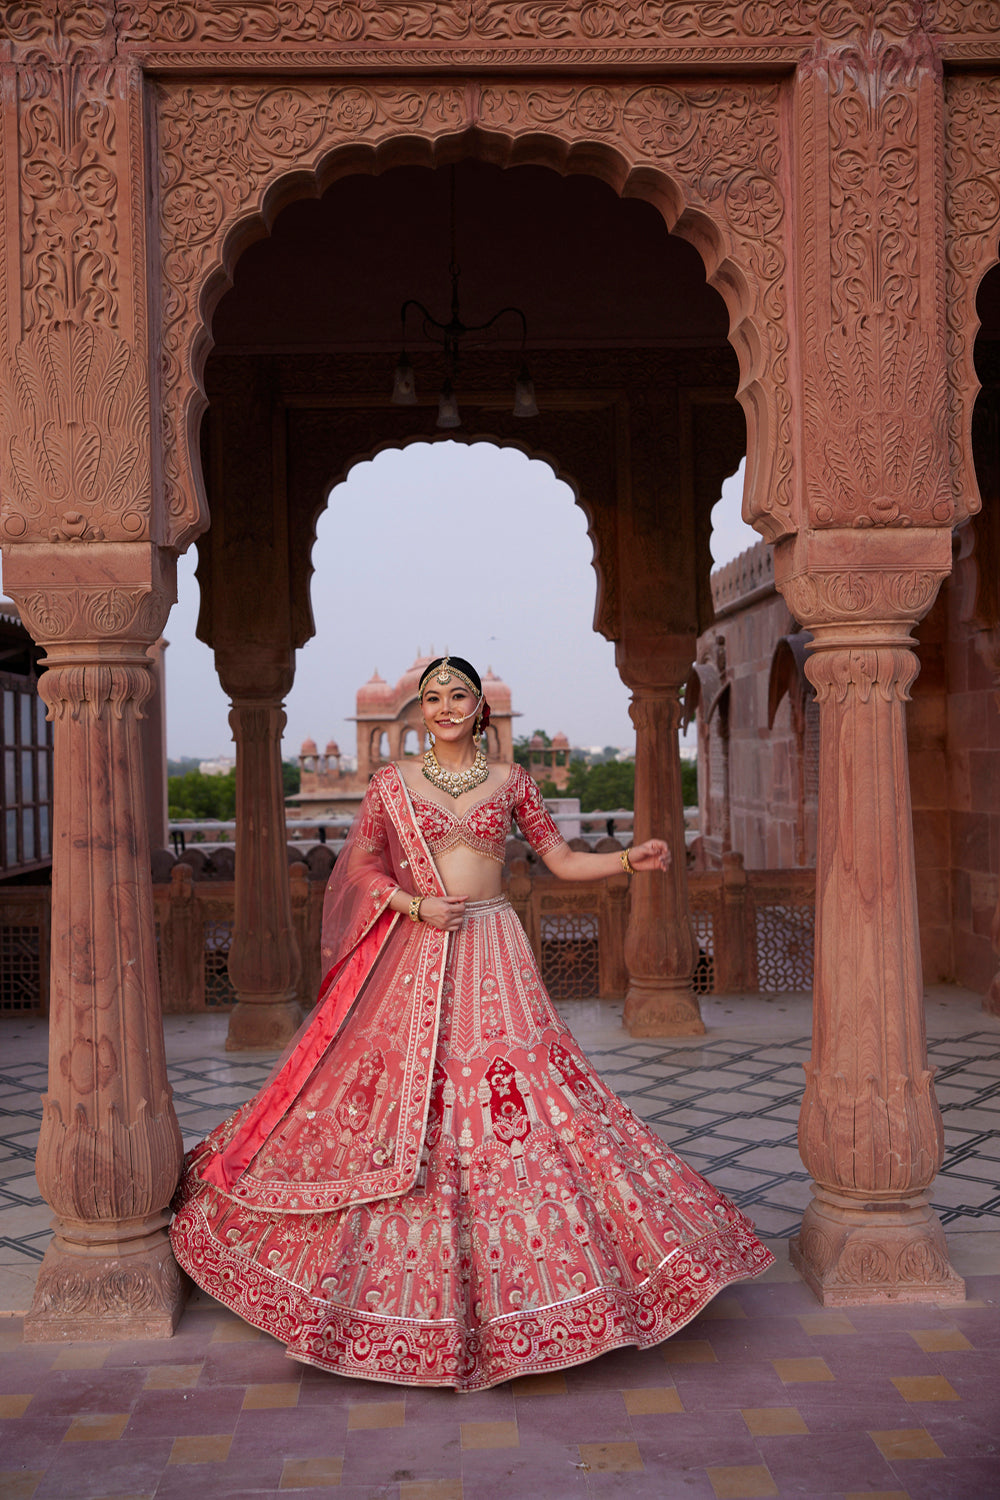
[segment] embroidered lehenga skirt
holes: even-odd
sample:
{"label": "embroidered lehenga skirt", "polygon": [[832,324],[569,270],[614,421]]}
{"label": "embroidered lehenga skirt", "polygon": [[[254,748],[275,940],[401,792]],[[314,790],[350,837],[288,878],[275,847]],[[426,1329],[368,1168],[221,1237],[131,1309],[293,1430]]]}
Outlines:
{"label": "embroidered lehenga skirt", "polygon": [[[179,1191],[171,1234],[178,1260],[196,1282],[251,1323],[285,1342],[290,1356],[345,1376],[471,1391],[530,1373],[560,1370],[624,1345],[648,1347],[684,1326],[726,1285],[764,1270],[773,1260],[739,1210],[678,1158],[605,1086],[551,1006],[523,929],[505,898],[469,904],[463,927],[450,943],[422,1157],[414,1186],[404,1194],[314,1215],[253,1208],[198,1177],[195,1152]],[[329,1125],[343,1131],[377,1084],[369,1072]],[[322,1120],[317,1125],[313,1153],[322,1153]],[[226,1125],[204,1144],[225,1141]],[[323,1066],[338,1067],[336,1045]],[[303,1153],[303,1176],[315,1170]]]}

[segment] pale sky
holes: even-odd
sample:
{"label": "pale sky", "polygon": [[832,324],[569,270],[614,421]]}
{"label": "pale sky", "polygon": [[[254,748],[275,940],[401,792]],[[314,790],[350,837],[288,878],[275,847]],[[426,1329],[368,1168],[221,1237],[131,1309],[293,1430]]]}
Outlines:
{"label": "pale sky", "polygon": [[[348,755],[355,752],[354,704],[357,689],[376,669],[393,684],[421,652],[449,650],[470,660],[482,671],[491,666],[512,688],[516,733],[564,731],[573,745],[634,745],[626,691],[615,669],[613,646],[592,630],[596,585],[584,514],[548,466],[513,449],[448,441],[389,450],[353,469],[320,519],[313,557],[312,601],[317,633],[298,654],[296,681],[286,704],[288,721],[282,754],[292,759],[307,736],[323,745],[332,737]],[[178,563],[178,599],[166,626],[168,754],[208,759],[233,754],[226,699],[217,682],[211,651],[194,637],[198,600],[194,546]],[[727,483],[713,514],[713,558],[725,563],[759,538],[741,519],[742,470]]]}

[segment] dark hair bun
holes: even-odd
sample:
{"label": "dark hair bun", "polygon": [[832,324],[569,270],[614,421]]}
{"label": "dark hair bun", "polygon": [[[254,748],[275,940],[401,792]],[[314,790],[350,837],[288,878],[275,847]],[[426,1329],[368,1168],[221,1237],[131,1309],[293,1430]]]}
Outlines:
{"label": "dark hair bun", "polygon": [[422,683],[438,668],[447,662],[470,679],[475,687],[477,694],[482,695],[482,684],[480,676],[474,667],[465,659],[450,654],[447,658],[443,656],[435,659],[426,667],[421,678]]}

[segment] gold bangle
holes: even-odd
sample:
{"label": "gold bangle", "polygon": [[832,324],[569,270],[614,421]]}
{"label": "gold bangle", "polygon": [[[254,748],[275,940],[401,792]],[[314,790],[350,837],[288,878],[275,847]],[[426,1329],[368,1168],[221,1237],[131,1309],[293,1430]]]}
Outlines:
{"label": "gold bangle", "polygon": [[409,910],[409,915],[411,920],[415,923],[420,920],[420,907],[424,898],[422,895],[415,895],[410,899]]}
{"label": "gold bangle", "polygon": [[630,859],[630,849],[625,849],[621,851],[620,860],[623,871],[630,876],[636,873]]}

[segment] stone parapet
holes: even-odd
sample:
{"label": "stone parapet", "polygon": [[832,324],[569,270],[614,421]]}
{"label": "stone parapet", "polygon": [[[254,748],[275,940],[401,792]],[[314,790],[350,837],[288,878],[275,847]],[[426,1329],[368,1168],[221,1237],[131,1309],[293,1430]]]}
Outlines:
{"label": "stone parapet", "polygon": [[775,592],[773,552],[771,544],[762,540],[744,551],[729,563],[714,570],[711,575],[711,587],[714,610],[717,617],[727,615]]}

